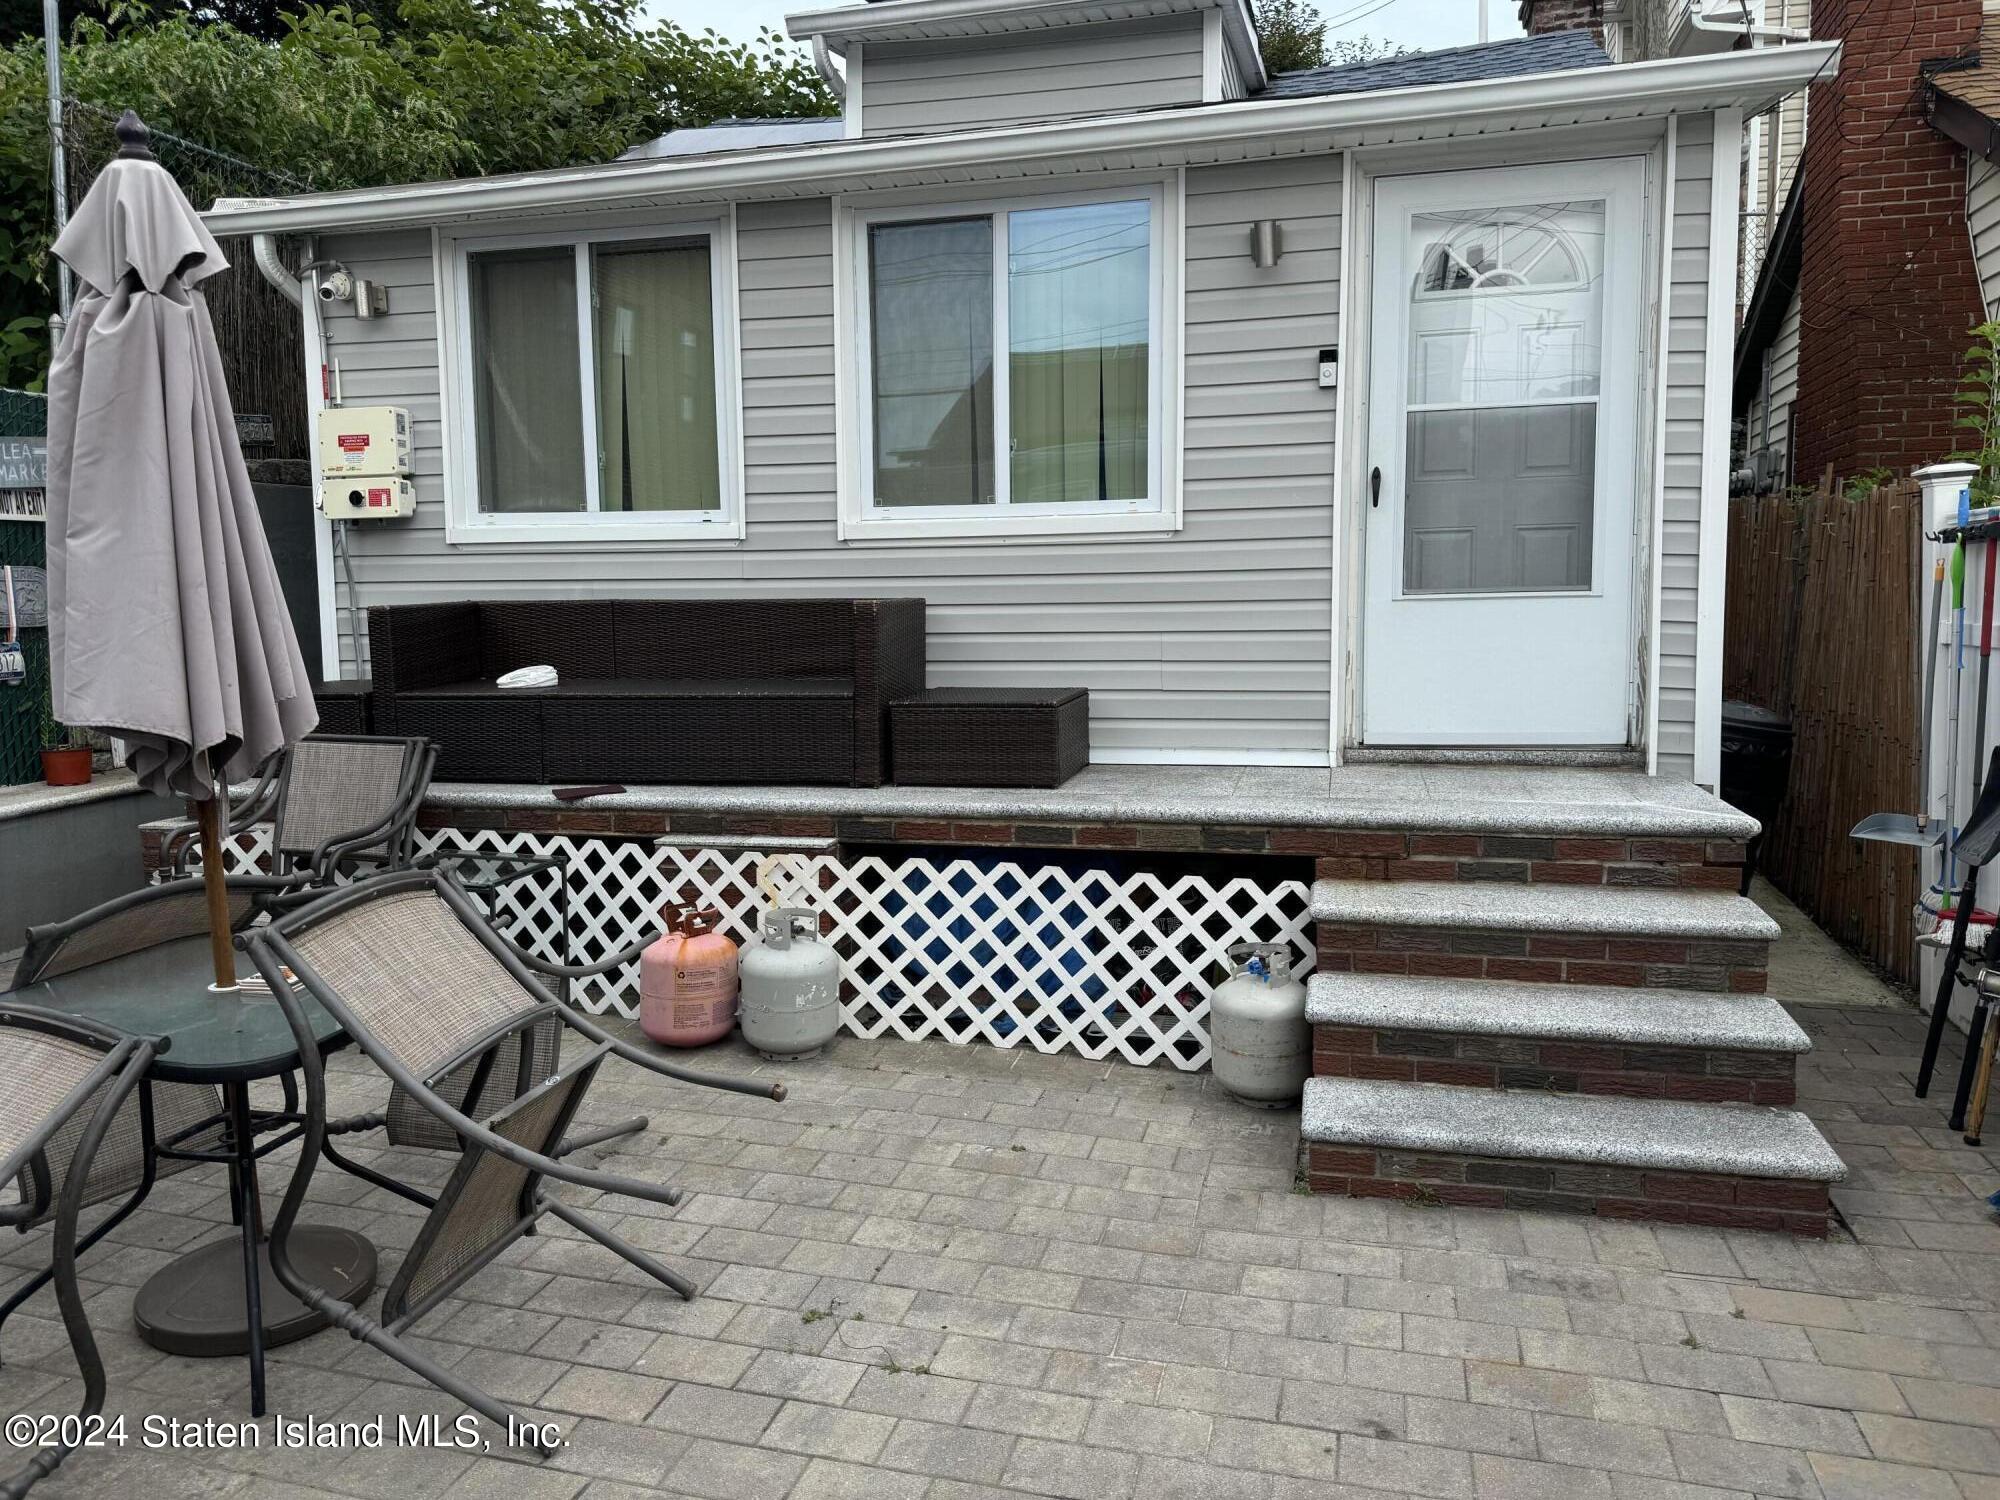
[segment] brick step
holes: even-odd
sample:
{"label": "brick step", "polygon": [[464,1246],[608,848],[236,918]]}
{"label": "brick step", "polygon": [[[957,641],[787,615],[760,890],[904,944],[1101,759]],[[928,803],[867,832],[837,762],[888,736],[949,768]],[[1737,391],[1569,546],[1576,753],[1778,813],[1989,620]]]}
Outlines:
{"label": "brick step", "polygon": [[1481,1088],[1524,1088],[1572,1093],[1789,1106],[1796,1101],[1795,1060],[1810,1048],[1809,1038],[1777,1002],[1760,995],[1335,973],[1313,975],[1308,987],[1307,1018],[1314,1030],[1314,1072],[1321,1076],[1424,1082]]}
{"label": "brick step", "polygon": [[1316,1192],[1719,1227],[1779,1230],[1823,1238],[1830,1216],[1829,1185],[1845,1178],[1846,1168],[1809,1119],[1794,1110],[1531,1092],[1499,1093],[1429,1084],[1314,1077],[1305,1086],[1300,1133],[1307,1144],[1307,1185]]}
{"label": "brick step", "polygon": [[1732,893],[1698,889],[1659,890],[1447,882],[1393,882],[1364,880],[1317,880],[1310,895],[1320,970],[1546,983],[1760,993],[1764,989],[1768,944],[1778,936],[1779,926],[1748,900]]}
{"label": "brick step", "polygon": [[1335,831],[1330,836],[1303,829],[1285,834],[1287,847],[1316,854],[1315,875],[1323,880],[1452,881],[1628,888],[1738,890],[1748,834],[1734,830],[1674,829],[1635,834],[1623,832],[1562,834],[1521,832],[1518,827],[1508,830]]}

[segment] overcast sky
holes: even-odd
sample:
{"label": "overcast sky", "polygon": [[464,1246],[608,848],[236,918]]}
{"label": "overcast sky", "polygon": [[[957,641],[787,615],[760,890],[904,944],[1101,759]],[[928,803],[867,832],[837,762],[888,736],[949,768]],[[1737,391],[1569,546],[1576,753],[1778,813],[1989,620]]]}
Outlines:
{"label": "overcast sky", "polygon": [[[1476,42],[1480,0],[1320,0],[1320,12],[1329,22],[1329,39],[1369,37],[1414,50],[1427,50]],[[753,40],[761,24],[782,32],[785,12],[821,8],[838,0],[652,0],[651,12],[695,31],[713,29],[735,40]],[[1490,35],[1496,39],[1520,34],[1516,0],[1485,0],[1490,20]]]}

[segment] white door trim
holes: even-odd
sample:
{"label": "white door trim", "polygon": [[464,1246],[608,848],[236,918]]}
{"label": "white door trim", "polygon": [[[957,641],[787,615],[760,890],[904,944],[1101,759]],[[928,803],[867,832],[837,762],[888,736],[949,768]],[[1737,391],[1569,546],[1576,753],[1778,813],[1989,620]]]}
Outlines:
{"label": "white door trim", "polygon": [[1678,115],[1668,116],[1659,177],[1658,249],[1655,274],[1656,324],[1648,397],[1651,403],[1652,448],[1649,457],[1651,468],[1646,618],[1643,626],[1647,655],[1642,714],[1647,773],[1654,776],[1659,772],[1662,647],[1664,616],[1664,572],[1667,408],[1665,399],[1672,306],[1673,237],[1678,159]]}
{"label": "white door trim", "polygon": [[1705,398],[1703,422],[1696,629],[1694,781],[1713,790],[1720,784],[1721,718],[1732,387],[1739,242],[1739,159],[1744,115],[1738,107],[1714,112],[1708,254],[1708,297],[1705,322]]}
{"label": "white door trim", "polygon": [[[1404,404],[1401,389],[1406,340],[1379,337],[1381,330],[1402,330],[1410,305],[1401,263],[1410,252],[1396,241],[1394,268],[1381,261],[1392,247],[1381,244],[1372,272],[1368,324],[1378,357],[1367,362],[1369,390],[1355,394],[1372,412],[1356,422],[1357,474],[1381,467],[1384,505],[1371,509],[1366,479],[1359,482],[1355,509],[1360,521],[1358,742],[1374,745],[1625,745],[1637,736],[1634,694],[1639,671],[1635,528],[1646,509],[1642,406],[1647,380],[1640,356],[1648,293],[1647,158],[1637,153],[1555,163],[1375,177],[1367,247],[1375,252],[1389,228],[1426,209],[1472,209],[1602,198],[1608,230],[1602,265],[1600,397],[1596,414],[1595,516],[1588,590],[1433,598],[1404,594],[1401,587]],[[1483,710],[1469,706],[1463,730],[1446,714],[1423,714],[1414,695],[1426,692],[1443,702],[1453,687],[1425,664],[1455,660],[1456,642],[1472,640],[1489,620],[1519,625],[1521,648],[1542,654],[1578,647],[1577,669],[1596,686],[1592,712],[1559,713],[1563,692],[1545,673],[1548,729],[1535,709],[1508,717],[1517,703],[1493,692]],[[1462,686],[1509,678],[1497,652],[1484,668],[1470,663]],[[1394,652],[1384,648],[1384,615],[1397,616]],[[1370,662],[1385,675],[1370,700]],[[1440,638],[1427,642],[1411,632],[1420,625]],[[1412,697],[1392,696],[1405,681]]]}

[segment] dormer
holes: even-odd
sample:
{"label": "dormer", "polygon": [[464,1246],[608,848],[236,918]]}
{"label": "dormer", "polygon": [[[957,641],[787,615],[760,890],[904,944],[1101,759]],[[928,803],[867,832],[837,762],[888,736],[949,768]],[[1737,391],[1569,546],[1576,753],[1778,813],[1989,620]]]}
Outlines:
{"label": "dormer", "polygon": [[811,45],[822,70],[843,94],[846,135],[877,137],[1002,127],[1040,121],[1173,108],[1240,98],[1263,89],[1265,77],[1247,0],[877,0],[787,16],[788,34]]}

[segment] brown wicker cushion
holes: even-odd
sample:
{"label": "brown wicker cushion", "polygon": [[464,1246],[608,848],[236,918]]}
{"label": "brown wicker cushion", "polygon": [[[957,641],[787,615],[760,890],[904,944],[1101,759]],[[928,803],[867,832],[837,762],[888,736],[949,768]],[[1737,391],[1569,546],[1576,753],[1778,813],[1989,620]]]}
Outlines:
{"label": "brown wicker cushion", "polygon": [[616,603],[616,653],[611,674],[598,667],[593,675],[650,678],[716,678],[842,676],[852,675],[855,601],[843,599],[783,599],[779,600],[631,600]]}
{"label": "brown wicker cushion", "polygon": [[613,675],[614,603],[608,600],[526,600],[522,601],[483,601],[479,605],[483,675],[489,683],[500,675],[522,667],[547,664],[556,667],[559,676]]}

